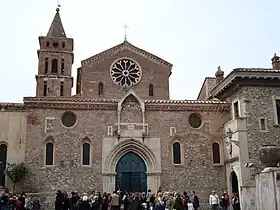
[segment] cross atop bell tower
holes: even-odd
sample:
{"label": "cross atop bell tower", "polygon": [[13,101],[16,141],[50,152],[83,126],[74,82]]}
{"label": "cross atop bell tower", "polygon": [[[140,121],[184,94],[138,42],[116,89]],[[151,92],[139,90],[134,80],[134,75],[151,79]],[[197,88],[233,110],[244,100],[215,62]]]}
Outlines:
{"label": "cross atop bell tower", "polygon": [[36,96],[47,96],[51,97],[66,96],[71,96],[71,90],[73,86],[72,65],[74,61],[73,44],[73,39],[67,37],[60,17],[60,5],[58,5],[55,15],[46,36],[40,36],[39,39],[40,48],[38,51],[38,73],[36,76],[37,85]]}

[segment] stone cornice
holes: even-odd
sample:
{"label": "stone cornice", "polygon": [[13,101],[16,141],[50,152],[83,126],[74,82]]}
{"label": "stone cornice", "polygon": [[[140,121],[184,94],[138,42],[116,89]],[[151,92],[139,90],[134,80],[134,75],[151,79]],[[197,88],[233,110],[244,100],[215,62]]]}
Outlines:
{"label": "stone cornice", "polygon": [[137,47],[126,41],[124,41],[124,42],[111,48],[93,56],[89,58],[82,61],[81,62],[82,65],[84,65],[91,62],[102,59],[104,57],[110,55],[119,51],[123,49],[128,49],[149,59],[166,67],[171,69],[173,65],[170,63],[144,50]]}
{"label": "stone cornice", "polygon": [[214,97],[223,99],[229,96],[231,93],[227,94],[226,92],[233,88],[235,92],[237,89],[232,87],[237,85],[239,88],[240,86],[238,83],[239,81],[243,81],[241,86],[246,86],[246,84],[250,86],[253,81],[254,86],[256,86],[263,87],[264,85],[268,86],[270,85],[274,86],[276,85],[272,82],[274,81],[279,84],[280,76],[280,70],[271,69],[251,68],[253,69],[237,68],[239,69],[234,69],[228,76],[214,87],[211,91],[212,96]]}
{"label": "stone cornice", "polygon": [[[24,103],[26,107],[31,108],[58,109],[67,109],[98,110],[117,110],[119,99],[94,99],[78,97],[25,97],[24,99]],[[216,100],[201,101],[193,100],[144,100],[145,108],[148,111],[229,111],[229,104]]]}
{"label": "stone cornice", "polygon": [[37,51],[41,52],[56,53],[62,53],[67,54],[74,55],[73,51],[58,50],[56,49],[41,49]]}
{"label": "stone cornice", "polygon": [[15,112],[13,111],[17,112],[16,111],[24,112],[26,109],[23,103],[0,103],[0,112],[12,112],[10,111]]}

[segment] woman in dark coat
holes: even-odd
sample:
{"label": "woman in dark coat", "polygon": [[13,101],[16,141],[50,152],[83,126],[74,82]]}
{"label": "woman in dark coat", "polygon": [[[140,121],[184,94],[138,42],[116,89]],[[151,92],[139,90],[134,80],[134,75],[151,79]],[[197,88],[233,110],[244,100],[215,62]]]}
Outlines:
{"label": "woman in dark coat", "polygon": [[176,210],[183,210],[183,201],[179,193],[178,195],[177,193],[176,197],[174,207]]}
{"label": "woman in dark coat", "polygon": [[108,210],[109,203],[109,199],[107,194],[108,193],[104,192],[102,200],[102,210]]}

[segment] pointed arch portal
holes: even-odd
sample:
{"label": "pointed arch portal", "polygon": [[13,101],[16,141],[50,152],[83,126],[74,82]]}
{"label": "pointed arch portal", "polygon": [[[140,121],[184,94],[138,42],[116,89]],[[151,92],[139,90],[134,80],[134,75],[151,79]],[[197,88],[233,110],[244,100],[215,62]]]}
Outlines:
{"label": "pointed arch portal", "polygon": [[238,179],[236,174],[233,170],[231,173],[231,181],[232,193],[236,193],[239,194]]}
{"label": "pointed arch portal", "polygon": [[[159,155],[161,154],[156,154],[140,140],[130,138],[128,139],[122,140],[114,147],[109,151],[103,148],[103,155],[105,156],[102,161],[103,187],[103,192],[113,192],[116,188],[120,187],[124,193],[126,191],[130,192],[140,191],[145,192],[149,189],[156,191],[160,185],[161,171],[161,167]],[[107,139],[111,141],[111,139]]]}
{"label": "pointed arch portal", "polygon": [[4,172],[6,167],[7,155],[7,145],[5,144],[0,144],[0,185],[1,187],[5,187],[5,174]]}
{"label": "pointed arch portal", "polygon": [[142,158],[133,152],[128,152],[121,157],[117,164],[116,169],[116,189],[119,188],[124,192],[146,192],[147,190],[147,168]]}

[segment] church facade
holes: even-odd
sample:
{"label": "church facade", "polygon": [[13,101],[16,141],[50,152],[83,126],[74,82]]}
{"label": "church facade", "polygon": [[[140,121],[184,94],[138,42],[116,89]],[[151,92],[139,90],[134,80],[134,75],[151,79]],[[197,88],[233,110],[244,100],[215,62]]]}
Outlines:
{"label": "church facade", "polygon": [[[25,162],[31,170],[23,183],[25,192],[38,193],[45,205],[52,204],[56,190],[88,192],[93,190],[111,192],[118,187],[125,191],[139,191],[144,192],[150,189],[155,193],[159,187],[180,192],[195,190],[201,199],[202,209],[207,206],[209,194],[214,190],[221,195],[225,189],[230,193],[236,192],[240,194],[243,206],[252,206],[254,202],[254,176],[261,168],[258,162],[258,148],[264,144],[278,144],[278,121],[280,114],[278,95],[279,90],[280,66],[279,57],[275,55],[272,60],[273,69],[235,69],[225,77],[223,72],[219,67],[214,77],[206,77],[197,100],[170,100],[169,91],[169,78],[172,72],[172,64],[131,44],[126,40],[120,44],[82,61],[77,73],[76,94],[71,95],[73,84],[72,65],[74,61],[74,40],[66,37],[58,9],[47,35],[39,37],[37,85],[35,97],[24,97],[23,104],[7,103],[0,103],[0,123],[1,127],[0,138],[0,160],[3,166],[8,162]],[[8,185],[8,180],[1,174],[1,185]]]}

